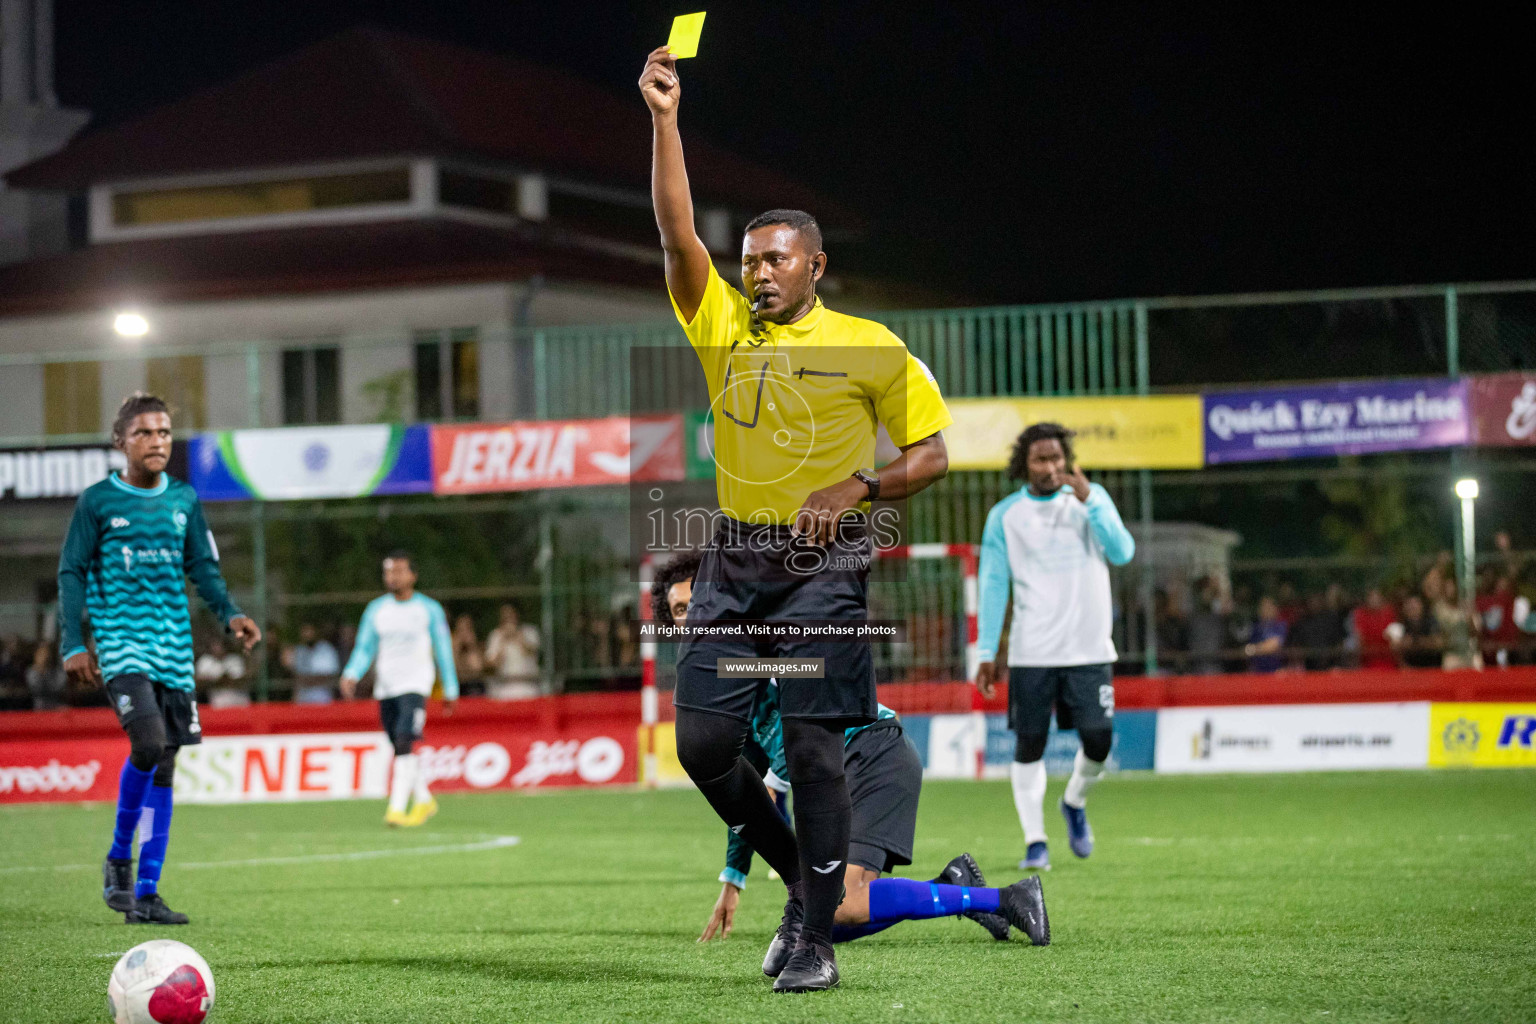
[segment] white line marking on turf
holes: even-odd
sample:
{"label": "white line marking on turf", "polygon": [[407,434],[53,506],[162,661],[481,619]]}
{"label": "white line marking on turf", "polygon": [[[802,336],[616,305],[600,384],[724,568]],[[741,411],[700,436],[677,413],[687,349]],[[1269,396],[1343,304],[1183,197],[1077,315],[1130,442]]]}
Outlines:
{"label": "white line marking on turf", "polygon": [[[260,866],[364,860],[407,855],[429,855],[472,852],[508,848],[520,844],[519,836],[498,836],[487,840],[464,844],[453,844],[378,850],[369,850],[204,862],[177,862],[176,867],[184,869],[197,869],[242,866]],[[93,864],[64,864],[64,865],[0,867],[0,874],[8,874],[81,870],[99,867]]]}

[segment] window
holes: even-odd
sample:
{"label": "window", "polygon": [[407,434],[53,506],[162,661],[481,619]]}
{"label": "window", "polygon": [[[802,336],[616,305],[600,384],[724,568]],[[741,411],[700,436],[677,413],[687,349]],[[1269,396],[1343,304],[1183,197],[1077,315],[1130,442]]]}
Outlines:
{"label": "window", "polygon": [[284,424],[331,424],[340,422],[339,367],[339,346],[330,345],[285,350],[282,354],[283,418]]}
{"label": "window", "polygon": [[184,431],[199,429],[206,425],[204,374],[204,362],[201,356],[188,355],[148,359],[147,386],[149,392],[163,398],[172,410],[174,424],[178,434]]}
{"label": "window", "polygon": [[439,199],[443,204],[514,215],[518,213],[517,188],[509,181],[468,174],[443,168],[439,174]]}
{"label": "window", "polygon": [[603,237],[640,243],[655,246],[657,229],[654,212],[649,203],[625,203],[551,188],[548,195],[548,216],[552,222]]}
{"label": "window", "polygon": [[93,362],[47,363],[44,368],[44,430],[49,435],[72,434],[98,434],[102,431],[101,411],[100,364]]}
{"label": "window", "polygon": [[472,327],[437,331],[420,331],[415,334],[415,385],[417,418],[422,420],[473,419],[479,415],[479,378],[477,329]]}
{"label": "window", "polygon": [[113,223],[120,227],[279,214],[383,203],[404,203],[410,200],[410,175],[407,166],[379,171],[224,185],[124,192],[113,196]]}

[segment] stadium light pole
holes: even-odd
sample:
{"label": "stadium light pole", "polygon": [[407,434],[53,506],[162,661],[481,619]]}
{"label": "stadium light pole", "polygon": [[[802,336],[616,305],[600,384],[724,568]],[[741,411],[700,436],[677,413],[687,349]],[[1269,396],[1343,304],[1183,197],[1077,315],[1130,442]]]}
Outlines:
{"label": "stadium light pole", "polygon": [[145,336],[149,331],[149,324],[146,318],[139,312],[131,310],[124,310],[115,314],[113,321],[113,329],[119,337],[128,340],[136,340]]}
{"label": "stadium light pole", "polygon": [[1454,490],[1460,501],[1461,528],[1460,561],[1458,576],[1463,608],[1475,608],[1474,585],[1475,561],[1475,503],[1480,491],[1478,479],[1468,477],[1460,479],[1455,483]]}

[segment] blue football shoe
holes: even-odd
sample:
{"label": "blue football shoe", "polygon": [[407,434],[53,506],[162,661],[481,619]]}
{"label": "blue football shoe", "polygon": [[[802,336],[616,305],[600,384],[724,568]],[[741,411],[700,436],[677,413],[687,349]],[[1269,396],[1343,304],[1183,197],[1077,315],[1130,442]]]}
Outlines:
{"label": "blue football shoe", "polygon": [[1025,858],[1019,862],[1019,869],[1024,870],[1030,870],[1049,871],[1051,866],[1046,841],[1037,841],[1028,845]]}
{"label": "blue football shoe", "polygon": [[1078,858],[1086,858],[1092,853],[1094,846],[1094,836],[1086,817],[1086,809],[1073,807],[1063,800],[1059,805],[1067,827],[1070,849]]}

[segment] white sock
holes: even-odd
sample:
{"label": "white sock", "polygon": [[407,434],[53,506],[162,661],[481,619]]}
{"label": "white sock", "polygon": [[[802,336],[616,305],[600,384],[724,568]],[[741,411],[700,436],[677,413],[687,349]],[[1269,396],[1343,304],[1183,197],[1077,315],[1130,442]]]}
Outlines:
{"label": "white sock", "polygon": [[413,791],[413,801],[418,804],[422,804],[432,800],[432,795],[428,787],[426,768],[418,764],[415,776]]}
{"label": "white sock", "polygon": [[1085,807],[1087,791],[1100,779],[1105,767],[1105,762],[1090,760],[1080,748],[1076,755],[1073,772],[1067,785],[1063,799],[1066,804],[1078,809]]}
{"label": "white sock", "polygon": [[1014,800],[1027,844],[1046,841],[1043,810],[1043,803],[1046,787],[1046,771],[1042,760],[1026,763],[1014,761],[1011,765],[1011,777]]}
{"label": "white sock", "polygon": [[413,754],[409,755],[396,755],[393,760],[393,768],[388,809],[392,812],[405,812],[417,776],[417,757]]}

